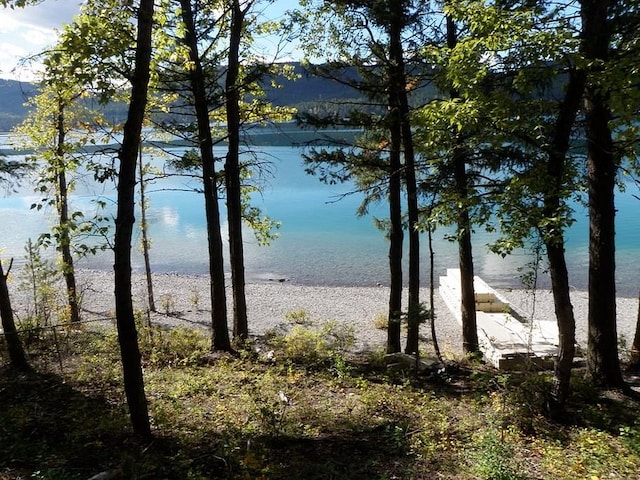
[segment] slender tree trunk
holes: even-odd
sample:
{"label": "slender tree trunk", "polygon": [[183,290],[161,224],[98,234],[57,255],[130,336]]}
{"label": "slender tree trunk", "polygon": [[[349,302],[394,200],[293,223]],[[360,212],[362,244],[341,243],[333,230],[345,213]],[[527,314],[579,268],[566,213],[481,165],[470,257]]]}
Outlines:
{"label": "slender tree trunk", "polygon": [[182,14],[186,29],[185,40],[190,50],[190,59],[193,64],[190,81],[195,103],[204,184],[205,210],[207,229],[211,297],[212,305],[212,350],[225,351],[232,351],[228,328],[222,239],[215,164],[206,90],[205,77],[199,54],[193,14],[189,0],[181,0]]}
{"label": "slender tree trunk", "polygon": [[[400,123],[392,120],[391,133],[391,142],[389,158],[389,170],[390,174],[389,187],[390,227],[389,238],[390,242],[389,251],[390,279],[390,289],[387,336],[387,353],[401,352],[401,326],[403,281],[402,266],[403,244],[403,234],[401,200],[401,185],[402,167],[400,157],[401,140]],[[391,112],[391,115],[397,115],[397,112]]]}
{"label": "slender tree trunk", "polygon": [[239,0],[232,0],[232,8],[230,41],[225,93],[226,97],[228,141],[228,151],[225,167],[229,237],[230,259],[233,293],[233,335],[236,340],[246,340],[248,336],[247,309],[245,290],[245,280],[242,223],[241,177],[239,153],[240,145],[240,95],[238,81],[240,63],[239,58],[240,41],[242,36],[245,13],[249,7],[245,5],[245,10],[241,9]]}
{"label": "slender tree trunk", "polygon": [[430,327],[433,344],[436,356],[442,362],[442,357],[437,338],[437,335],[435,323],[435,302],[434,298],[435,292],[435,281],[434,277],[435,273],[435,253],[433,247],[433,237],[430,225],[428,228],[428,241],[430,257],[430,316],[429,314],[430,322]]}
{"label": "slender tree trunk", "polygon": [[[590,240],[589,249],[589,300],[587,366],[588,375],[596,386],[620,388],[625,385],[621,372],[618,354],[616,316],[615,261],[615,216],[614,191],[617,168],[611,131],[608,123],[611,117],[607,95],[601,86],[588,83],[585,94],[585,107],[587,154],[587,170],[589,189]],[[581,0],[582,29],[582,49],[587,59],[597,62],[605,62],[609,59],[610,38],[608,14],[609,1],[597,0]]]}
{"label": "slender tree trunk", "polygon": [[[466,207],[462,207],[458,214],[458,221],[457,226],[458,230],[459,262],[461,277],[461,311],[463,332],[463,351],[468,354],[475,354],[479,353],[475,300],[474,279],[474,270],[471,239],[469,214]],[[456,165],[463,164],[464,161],[457,161]],[[465,197],[461,197],[463,202]],[[458,185],[464,185],[464,183]]]}
{"label": "slender tree trunk", "polygon": [[[469,210],[467,204],[469,193],[469,181],[466,169],[466,158],[460,140],[456,140],[457,145],[454,149],[452,156],[455,183],[460,205],[458,209],[457,224],[459,259],[459,265],[461,277],[461,310],[463,342],[463,351],[468,354],[475,354],[479,353],[475,300],[473,255],[471,237],[471,224]],[[455,24],[452,18],[447,15],[447,44],[449,48],[454,48],[457,43],[457,36]],[[449,96],[453,99],[461,97],[456,89],[451,89]]]}
{"label": "slender tree trunk", "polygon": [[[555,410],[562,410],[569,392],[571,372],[575,350],[575,320],[570,295],[570,287],[565,255],[564,233],[560,227],[553,225],[550,230],[543,228],[542,232],[547,252],[559,337],[558,354],[555,363],[553,384],[551,395],[552,403],[551,407]],[[544,217],[550,219],[556,218],[559,214],[562,204],[561,193],[565,183],[566,157],[570,144],[570,136],[583,95],[586,77],[583,72],[571,71],[565,97],[559,108],[547,164],[550,187],[545,193],[544,208]]]}
{"label": "slender tree trunk", "polygon": [[132,297],[131,274],[131,246],[134,221],[136,166],[147,99],[148,86],[150,77],[151,44],[154,4],[154,0],[141,0],[138,8],[137,43],[135,59],[135,70],[132,80],[132,90],[127,120],[124,127],[123,142],[119,153],[120,163],[118,182],[118,199],[114,250],[115,256],[115,295],[117,327],[122,360],[125,391],[134,433],[147,437],[151,436],[151,432],[144,385]]}
{"label": "slender tree trunk", "polygon": [[407,337],[405,349],[406,354],[417,354],[419,342],[420,309],[420,245],[418,199],[414,150],[410,116],[410,111],[407,93],[407,82],[404,57],[404,49],[402,43],[402,33],[405,27],[406,21],[403,5],[403,0],[393,0],[390,4],[391,13],[389,24],[391,71],[391,90],[393,98],[394,108],[398,109],[399,120],[401,124],[402,144],[404,155],[404,177],[406,185],[407,199],[409,249],[408,305],[407,318]]}
{"label": "slender tree trunk", "polygon": [[30,369],[23,346],[18,334],[15,324],[11,302],[7,283],[7,279],[10,272],[13,261],[12,260],[5,274],[1,260],[0,262],[0,315],[5,338],[12,367],[21,371],[26,371]]}
{"label": "slender tree trunk", "polygon": [[407,187],[407,202],[409,226],[409,255],[408,300],[408,319],[407,336],[405,352],[409,354],[417,354],[419,350],[419,329],[421,321],[420,280],[420,240],[418,198],[415,166],[410,124],[405,122],[404,134],[405,166],[405,178]]}
{"label": "slender tree trunk", "polygon": [[636,329],[633,342],[631,349],[631,361],[632,367],[636,368],[640,367],[640,293],[638,299],[638,309],[636,325]]}
{"label": "slender tree trunk", "polygon": [[562,410],[570,389],[570,380],[575,348],[575,320],[571,301],[567,269],[564,252],[564,242],[561,238],[555,241],[547,242],[546,246],[550,272],[555,311],[558,326],[559,340],[558,354],[555,362],[554,375],[551,395],[553,403],[553,408]]}
{"label": "slender tree trunk", "polygon": [[142,149],[139,149],[139,170],[140,192],[140,199],[141,217],[140,228],[142,236],[142,246],[145,270],[148,303],[150,312],[156,312],[152,274],[150,258],[150,241],[148,235],[147,209],[146,188],[143,160]]}
{"label": "slender tree trunk", "polygon": [[62,259],[62,271],[66,285],[66,291],[67,303],[69,310],[69,318],[71,323],[80,323],[80,316],[77,289],[73,256],[71,250],[70,220],[68,210],[68,185],[66,177],[66,170],[64,158],[65,132],[64,106],[61,101],[58,105],[58,109],[56,121],[56,129],[58,135],[56,157],[58,164],[56,169],[56,173],[58,182],[58,190],[56,202],[58,213],[59,230],[58,241],[58,247],[61,253]]}

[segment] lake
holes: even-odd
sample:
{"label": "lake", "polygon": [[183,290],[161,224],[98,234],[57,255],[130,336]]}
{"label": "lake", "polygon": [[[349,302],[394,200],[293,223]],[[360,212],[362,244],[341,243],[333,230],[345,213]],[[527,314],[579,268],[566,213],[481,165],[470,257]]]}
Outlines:
{"label": "lake", "polygon": [[[355,212],[362,198],[359,194],[347,195],[351,190],[350,185],[325,185],[303,171],[300,148],[284,146],[263,146],[258,153],[259,159],[270,162],[271,175],[264,175],[262,194],[253,196],[253,204],[261,208],[265,214],[280,222],[279,236],[269,247],[259,246],[249,230],[245,232],[245,257],[247,281],[256,282],[285,279],[299,284],[332,285],[374,285],[388,283],[387,241],[374,225],[372,217],[386,218],[388,213],[383,205],[375,207],[367,217],[357,218]],[[198,186],[196,182],[180,177],[159,180],[148,186],[150,205],[148,216],[152,241],[151,259],[154,271],[199,274],[207,274],[207,254],[202,195],[188,190]],[[3,234],[0,244],[3,258],[14,257],[18,264],[24,263],[24,247],[29,237],[35,238],[46,229],[48,214],[28,209],[37,198],[30,185],[22,185],[17,193],[0,198],[0,215]],[[627,191],[617,196],[617,278],[619,295],[635,297],[640,286],[637,263],[640,253],[640,224],[635,213],[638,207],[638,188],[629,184]],[[520,285],[521,270],[532,258],[524,251],[505,258],[489,253],[486,244],[492,237],[478,227],[474,236],[475,269],[486,281],[497,287],[516,287]],[[572,285],[577,289],[586,289],[588,261],[588,219],[583,207],[577,206],[576,222],[567,233],[567,255]],[[80,180],[73,201],[75,209],[90,211],[94,208],[91,201],[98,194],[113,207],[115,197],[112,185],[97,185],[87,178]],[[442,228],[435,232],[436,279],[446,268],[457,268],[457,245],[444,239],[447,230]],[[80,268],[112,269],[112,256],[109,251],[79,261]],[[422,240],[423,251],[422,278],[426,286],[429,276],[427,240],[424,234]],[[136,271],[144,269],[140,249],[136,248],[133,260]],[[546,275],[541,273],[540,285],[548,286]],[[149,156],[147,160],[159,165],[163,160]],[[221,148],[216,153],[222,157],[225,150]],[[137,230],[136,247],[141,242]]]}

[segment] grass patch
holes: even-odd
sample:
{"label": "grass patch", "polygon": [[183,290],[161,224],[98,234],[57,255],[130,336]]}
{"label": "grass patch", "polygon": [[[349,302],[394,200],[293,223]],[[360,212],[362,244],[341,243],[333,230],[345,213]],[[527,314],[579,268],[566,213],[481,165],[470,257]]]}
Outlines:
{"label": "grass patch", "polygon": [[516,479],[635,478],[640,468],[640,415],[637,405],[622,397],[605,398],[583,386],[577,375],[567,417],[563,423],[552,422],[544,414],[544,395],[549,383],[545,376],[524,374],[503,375],[474,364],[453,369],[442,379],[393,375],[377,362],[348,355],[354,332],[334,322],[315,324],[295,322],[289,333],[274,335],[258,344],[271,355],[251,354],[207,360],[208,336],[192,330],[159,330],[140,325],[140,339],[154,440],[145,443],[131,434],[123,392],[115,331],[79,332],[67,335],[61,371],[58,360],[39,355],[35,373],[19,375],[5,369],[0,372],[0,479],[85,479],[105,470],[121,470],[122,478],[339,479]]}

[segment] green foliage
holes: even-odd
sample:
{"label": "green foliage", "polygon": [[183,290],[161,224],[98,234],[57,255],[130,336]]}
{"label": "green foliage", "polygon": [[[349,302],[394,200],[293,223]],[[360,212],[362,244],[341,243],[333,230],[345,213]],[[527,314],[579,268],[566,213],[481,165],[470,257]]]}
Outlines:
{"label": "green foliage", "polygon": [[143,358],[143,364],[158,367],[183,367],[196,365],[200,363],[205,355],[209,350],[209,340],[201,331],[184,328],[166,330],[156,327],[144,327],[139,330],[140,347]]}
{"label": "green foliage", "polygon": [[[39,93],[30,100],[31,110],[29,116],[15,130],[24,142],[24,146],[35,153],[27,158],[36,174],[34,191],[40,196],[30,207],[38,211],[52,208],[56,213],[57,219],[50,231],[40,235],[40,243],[44,246],[54,245],[59,252],[68,249],[81,256],[92,254],[107,248],[107,243],[87,240],[93,237],[105,238],[109,231],[110,219],[100,214],[100,200],[91,201],[96,209],[92,216],[82,211],[73,209],[71,198],[75,188],[78,175],[89,172],[98,178],[101,167],[98,163],[90,161],[87,154],[78,152],[91,142],[95,143],[96,132],[106,125],[100,113],[91,109],[83,100],[87,85],[70,82],[68,76],[47,70],[47,82],[43,82]],[[66,68],[62,63],[66,60],[59,50],[44,59],[49,69]]]}
{"label": "green foliage", "polygon": [[176,297],[172,294],[165,294],[161,296],[160,301],[161,309],[167,316],[176,314]]}
{"label": "green foliage", "polygon": [[294,324],[303,325],[310,323],[310,316],[308,312],[304,310],[300,309],[301,310],[296,310],[288,312],[285,315],[286,320]]}
{"label": "green foliage", "polygon": [[289,334],[283,336],[272,341],[272,345],[280,351],[285,360],[306,365],[313,366],[326,361],[329,357],[329,344],[326,338],[319,332],[308,329],[296,324]]}
{"label": "green foliage", "polygon": [[254,407],[257,417],[263,425],[266,431],[270,435],[278,436],[285,433],[285,428],[291,426],[285,424],[285,417],[292,404],[292,400],[288,397],[286,392],[287,388],[286,383],[276,376],[272,376],[271,372],[267,372],[258,378],[254,385],[254,389],[251,396],[254,403]]}
{"label": "green foliage", "polygon": [[479,442],[478,449],[473,456],[476,471],[479,478],[489,480],[518,480],[526,478],[521,474],[522,468],[514,460],[514,452],[507,442],[494,432],[490,432],[482,437]]}
{"label": "green foliage", "polygon": [[316,327],[308,326],[309,320],[307,313],[303,311],[294,312],[288,319],[295,323],[290,332],[282,335],[276,335],[268,340],[269,346],[273,348],[276,360],[282,360],[312,368],[318,368],[322,366],[331,365],[338,374],[342,374],[344,367],[344,356],[355,340],[353,328],[335,321],[325,322]]}
{"label": "green foliage", "polygon": [[631,451],[636,455],[640,455],[640,425],[636,424],[629,426],[627,425],[620,427],[620,435],[622,443]]}
{"label": "green foliage", "polygon": [[77,381],[83,384],[90,385],[107,390],[111,390],[119,388],[122,383],[122,376],[119,347],[117,335],[114,330],[107,330],[91,336],[87,339],[85,352],[75,373]]}
{"label": "green foliage", "polygon": [[43,256],[40,243],[33,243],[30,238],[25,248],[25,265],[19,277],[18,288],[28,294],[29,304],[26,316],[18,321],[22,330],[31,329],[30,335],[38,336],[43,333],[39,329],[62,320],[59,315],[64,309],[65,302],[60,293],[60,286],[61,274],[60,270],[53,261]]}
{"label": "green foliage", "polygon": [[373,321],[373,327],[380,330],[386,330],[388,327],[388,315],[384,312],[379,312],[375,314]]}
{"label": "green foliage", "polygon": [[489,369],[453,372],[449,382],[431,383],[419,377],[396,385],[373,364],[353,363],[344,355],[341,364],[324,363],[328,368],[308,368],[284,361],[281,352],[271,364],[249,357],[217,357],[214,365],[202,363],[209,345],[205,334],[188,330],[151,329],[138,318],[138,330],[144,363],[147,394],[156,438],[154,442],[138,441],[127,433],[117,335],[113,327],[78,333],[60,375],[38,374],[31,377],[0,375],[0,396],[0,417],[8,462],[1,473],[10,478],[26,478],[37,470],[42,478],[87,478],[106,469],[121,468],[127,477],[180,478],[329,478],[330,474],[343,479],[386,478],[516,479],[521,478],[634,478],[640,466],[638,413],[634,403],[605,400],[576,378],[566,418],[560,424],[541,417],[541,393],[549,379],[545,375],[497,374]]}

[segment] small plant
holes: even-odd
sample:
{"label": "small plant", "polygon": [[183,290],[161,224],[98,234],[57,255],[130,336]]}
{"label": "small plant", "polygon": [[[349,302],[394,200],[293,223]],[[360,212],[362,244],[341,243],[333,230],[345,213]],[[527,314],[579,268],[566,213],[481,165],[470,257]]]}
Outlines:
{"label": "small plant", "polygon": [[296,325],[289,334],[282,337],[279,345],[283,352],[283,356],[291,362],[309,365],[317,364],[328,358],[329,354],[329,345],[326,339],[324,339],[321,333],[313,330]]}
{"label": "small plant", "polygon": [[337,321],[333,320],[323,324],[321,330],[322,335],[329,340],[331,350],[334,352],[343,352],[354,346],[355,341],[355,335],[353,327],[343,324],[339,324]]}
{"label": "small plant", "polygon": [[475,455],[475,469],[479,477],[488,480],[518,480],[524,478],[518,474],[519,469],[514,460],[514,452],[509,446],[496,432],[490,431],[480,441],[479,448]]}
{"label": "small plant", "polygon": [[208,350],[209,344],[204,334],[200,330],[185,328],[173,328],[165,330],[160,327],[150,325],[143,321],[143,312],[136,312],[136,322],[138,330],[140,350],[145,364],[157,367],[173,367],[197,365]]}
{"label": "small plant", "polygon": [[32,311],[27,315],[31,318],[32,328],[44,326],[51,324],[55,317],[55,313],[59,311],[64,303],[59,297],[58,283],[60,282],[60,271],[52,260],[47,259],[42,256],[40,243],[34,243],[29,239],[25,248],[25,254],[26,263],[20,278],[19,289],[28,292]]}
{"label": "small plant", "polygon": [[321,364],[330,364],[337,365],[336,359],[343,356],[346,350],[353,346],[355,340],[353,328],[339,324],[334,321],[323,323],[319,328],[308,328],[296,324],[288,334],[276,334],[267,340],[270,346],[278,351],[277,358],[283,358],[289,362],[308,366],[317,366]]}
{"label": "small plant", "polygon": [[306,325],[310,323],[310,317],[307,311],[302,309],[291,311],[285,314],[285,319],[293,324],[300,325]]}
{"label": "small plant", "polygon": [[199,290],[194,288],[191,292],[191,295],[190,300],[191,304],[196,311],[200,310],[200,307],[201,295]]}
{"label": "small plant", "polygon": [[386,350],[380,346],[379,348],[375,348],[371,350],[367,353],[368,362],[371,367],[378,370],[386,369],[385,355],[386,357]]}
{"label": "small plant", "polygon": [[378,312],[374,317],[373,322],[374,329],[375,328],[379,330],[386,330],[388,327],[388,321],[387,314],[382,312]]}
{"label": "small plant", "polygon": [[290,405],[290,401],[287,395],[281,390],[275,395],[269,395],[268,399],[263,396],[259,396],[253,401],[255,401],[260,418],[270,434],[275,435],[280,435],[283,431],[286,412]]}
{"label": "small plant", "polygon": [[624,334],[620,334],[617,340],[618,350],[620,354],[620,360],[625,363],[631,362],[631,353],[626,336]]}
{"label": "small plant", "polygon": [[175,314],[176,310],[176,302],[175,297],[171,294],[166,294],[161,297],[161,306],[162,310],[167,316]]}
{"label": "small plant", "polygon": [[620,429],[620,435],[622,443],[629,449],[637,454],[640,454],[640,427],[636,426],[621,426]]}

